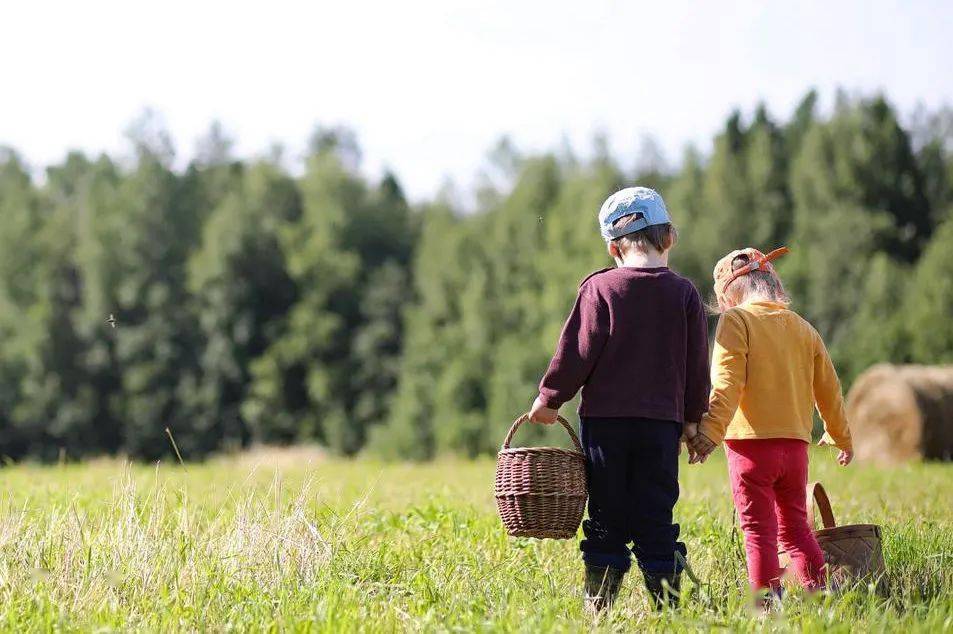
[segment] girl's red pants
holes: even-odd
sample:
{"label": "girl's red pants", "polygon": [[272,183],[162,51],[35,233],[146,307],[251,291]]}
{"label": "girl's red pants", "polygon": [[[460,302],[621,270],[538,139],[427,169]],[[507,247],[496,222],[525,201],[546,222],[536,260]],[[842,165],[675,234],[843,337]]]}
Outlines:
{"label": "girl's red pants", "polygon": [[725,441],[733,498],[745,539],[748,576],[752,589],[779,589],[781,572],[778,554],[778,544],[789,554],[798,579],[806,589],[814,590],[822,588],[825,582],[824,558],[807,517],[805,491],[808,474],[807,442],[795,439],[746,439]]}

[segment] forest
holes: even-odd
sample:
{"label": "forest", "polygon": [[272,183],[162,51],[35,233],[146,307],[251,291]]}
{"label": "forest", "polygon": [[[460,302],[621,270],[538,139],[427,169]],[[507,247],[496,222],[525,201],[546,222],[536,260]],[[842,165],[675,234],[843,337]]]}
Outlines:
{"label": "forest", "polygon": [[504,138],[488,156],[488,166],[469,206],[449,187],[427,202],[410,205],[393,173],[374,179],[361,169],[359,144],[346,128],[317,128],[300,172],[287,168],[279,153],[253,160],[234,157],[232,140],[214,124],[186,168],[177,168],[169,136],[147,116],[130,127],[131,159],[73,152],[38,176],[28,165],[29,148],[0,149],[0,457],[50,460],[116,453],[150,461],[179,451],[188,460],[253,444],[319,443],[337,455],[369,452],[390,458],[425,459],[444,453],[472,456],[495,452],[509,422],[529,407],[579,283],[588,273],[611,265],[595,223],[602,200],[620,187],[641,183],[661,191],[680,231],[671,264],[711,297],[711,268],[721,255],[740,246],[792,248],[778,267],[798,311],[818,328],[831,350],[845,387],[875,362],[953,363],[953,111],[898,113],[885,96],[838,96],[824,112],[812,90],[783,121],[761,106],[729,115],[705,154],[689,147],[672,168],[646,142],[634,167],[613,158],[603,137],[582,157],[569,148],[526,156]]}

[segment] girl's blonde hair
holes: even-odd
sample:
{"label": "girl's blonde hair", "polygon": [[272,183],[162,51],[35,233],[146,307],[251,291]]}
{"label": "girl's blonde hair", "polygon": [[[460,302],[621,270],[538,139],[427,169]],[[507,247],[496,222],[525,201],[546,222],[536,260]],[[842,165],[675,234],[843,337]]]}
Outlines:
{"label": "girl's blonde hair", "polygon": [[[758,269],[738,277],[728,284],[717,297],[717,312],[723,312],[730,308],[758,298],[767,300],[788,306],[792,301],[787,293],[780,278],[772,267]],[[733,258],[731,262],[732,273],[749,264],[752,260],[747,254],[743,253]]]}

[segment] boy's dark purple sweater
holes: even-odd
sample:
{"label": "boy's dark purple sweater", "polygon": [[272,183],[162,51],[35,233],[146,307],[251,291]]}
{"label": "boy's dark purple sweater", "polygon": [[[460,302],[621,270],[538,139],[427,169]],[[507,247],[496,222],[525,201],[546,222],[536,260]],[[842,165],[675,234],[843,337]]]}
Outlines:
{"label": "boy's dark purple sweater", "polygon": [[649,268],[619,267],[594,273],[581,283],[576,302],[563,330],[554,356],[540,386],[540,396],[547,407],[558,408],[583,388],[579,415],[591,417],[638,417],[696,423],[707,409],[710,389],[706,316],[698,291],[691,282],[665,267]]}

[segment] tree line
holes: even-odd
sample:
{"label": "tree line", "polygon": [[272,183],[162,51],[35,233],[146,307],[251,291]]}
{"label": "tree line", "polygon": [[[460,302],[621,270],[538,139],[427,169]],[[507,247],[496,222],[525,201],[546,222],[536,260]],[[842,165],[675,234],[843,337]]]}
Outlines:
{"label": "tree line", "polygon": [[689,148],[675,170],[663,165],[646,146],[638,165],[627,170],[598,138],[591,156],[581,158],[568,149],[525,157],[504,140],[494,151],[471,210],[463,210],[450,189],[425,203],[410,206],[393,174],[374,179],[360,171],[360,149],[348,129],[318,129],[310,140],[302,173],[290,173],[279,158],[235,159],[228,137],[214,125],[187,167],[176,170],[168,135],[147,116],[131,128],[133,160],[72,153],[36,179],[16,151],[0,149],[0,455],[12,459],[120,453],[151,460],[171,453],[167,427],[187,459],[254,443],[316,441],[345,456],[365,450],[392,457],[425,459],[444,451],[472,455],[495,451],[508,422],[529,405],[581,278],[609,264],[594,219],[601,202],[615,189],[638,182],[661,190],[680,232],[671,263],[709,296],[711,267],[724,252],[742,245],[793,249],[778,265],[796,306],[826,338],[845,383],[874,362],[953,362],[953,121],[949,110],[919,115],[905,124],[885,98],[838,97],[831,113],[820,114],[812,91],[783,123],[759,106],[749,118],[735,112],[727,119],[707,157]]}

